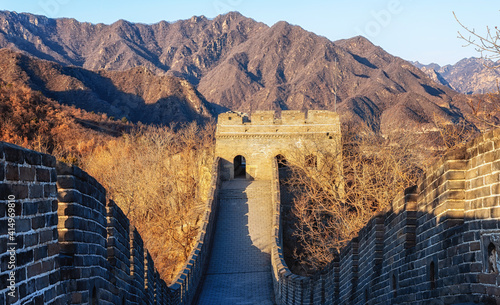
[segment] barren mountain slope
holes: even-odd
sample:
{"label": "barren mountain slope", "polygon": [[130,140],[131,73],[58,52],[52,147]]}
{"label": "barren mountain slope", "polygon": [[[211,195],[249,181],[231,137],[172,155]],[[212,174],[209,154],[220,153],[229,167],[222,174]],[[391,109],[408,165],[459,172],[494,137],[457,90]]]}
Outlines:
{"label": "barren mountain slope", "polygon": [[133,122],[164,124],[175,122],[201,121],[212,117],[212,108],[188,81],[170,76],[158,76],[146,69],[141,67],[134,68],[127,71],[91,71],[76,67],[65,67],[53,62],[36,59],[4,49],[0,51],[0,78],[9,83],[20,82],[40,91],[45,95],[60,102],[90,111],[105,113],[118,119],[124,117]]}
{"label": "barren mountain slope", "polygon": [[[398,129],[430,128],[432,119],[436,116],[447,122],[457,121],[466,107],[461,99],[453,99],[458,94],[447,87],[437,83],[411,64],[387,53],[361,36],[334,42],[282,21],[270,27],[233,12],[210,20],[202,16],[170,23],[163,21],[153,25],[135,24],[121,20],[111,25],[82,23],[72,19],[50,19],[45,17],[0,11],[0,46],[23,51],[38,57],[53,60],[65,65],[74,65],[94,70],[105,69],[124,71],[138,66],[144,66],[156,73],[180,76],[193,83],[208,101],[234,110],[249,111],[260,109],[338,109],[342,119],[361,122],[376,131],[388,132]],[[99,98],[107,101],[109,109],[122,113],[130,113],[123,104],[122,100],[129,100],[129,96],[114,96],[110,93],[106,98],[99,92]],[[131,89],[135,85],[142,87],[140,82],[147,81],[137,68],[131,72],[137,82],[129,82],[132,93],[139,92],[146,94],[146,88]],[[92,75],[109,77],[114,85],[117,80],[103,72],[77,72],[87,80]],[[61,68],[73,76],[78,69]],[[148,94],[155,96],[153,89]],[[334,100],[337,91],[337,106]],[[103,86],[98,92],[106,91]]]}
{"label": "barren mountain slope", "polygon": [[419,68],[435,80],[445,85],[448,85],[456,91],[467,94],[478,94],[498,91],[498,82],[500,79],[500,70],[498,69],[499,61],[495,62],[491,60],[482,58],[465,58],[453,65],[447,65],[442,67],[436,64],[423,65],[418,62],[413,63]]}

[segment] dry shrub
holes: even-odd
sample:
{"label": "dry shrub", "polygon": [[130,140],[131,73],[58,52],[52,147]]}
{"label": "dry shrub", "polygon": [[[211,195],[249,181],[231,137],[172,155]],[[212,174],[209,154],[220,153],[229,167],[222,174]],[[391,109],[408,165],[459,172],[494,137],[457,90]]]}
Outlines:
{"label": "dry shrub", "polygon": [[53,117],[50,107],[47,107],[44,98],[38,93],[33,91],[25,86],[14,86],[0,81],[0,140],[29,148],[43,150],[55,146],[49,135],[49,131],[54,124],[49,120],[45,120],[46,117]]}
{"label": "dry shrub", "polygon": [[134,126],[128,122],[116,121],[103,114],[90,113],[74,107],[63,106],[22,84],[7,84],[0,79],[0,140],[16,144],[31,149],[55,155],[57,159],[80,166],[107,188],[109,197],[119,205],[142,235],[146,246],[155,260],[155,264],[165,280],[172,279],[185,262],[193,245],[193,239],[197,233],[201,214],[203,210],[210,181],[210,172],[213,159],[213,124],[207,124],[205,128],[192,124],[175,131],[171,128],[139,126],[133,131]]}
{"label": "dry shrub", "polygon": [[187,259],[198,231],[200,218],[206,203],[206,197],[211,177],[210,172],[213,160],[213,125],[199,126],[193,123],[175,132],[172,128],[160,127],[144,127],[130,134],[124,135],[93,151],[88,157],[84,158],[84,169],[102,183],[108,191],[109,197],[117,203],[140,233],[163,279],[170,280],[175,276]]}
{"label": "dry shrub", "polygon": [[[324,267],[333,260],[338,251],[350,241],[374,214],[385,209],[397,194],[415,183],[421,171],[417,165],[419,161],[413,145],[407,136],[394,136],[390,139],[382,138],[375,135],[357,133],[344,128],[341,146],[343,151],[335,153],[318,145],[312,151],[297,150],[298,155],[289,161],[290,173],[287,182],[295,192],[292,213],[296,246],[293,250],[293,257],[300,266],[293,271],[303,274],[310,274]],[[315,167],[305,160],[313,153],[320,156]]]}
{"label": "dry shrub", "polygon": [[437,134],[433,136],[430,136],[430,139],[434,144],[439,152],[437,155],[442,155],[443,152],[450,149],[463,146],[468,142],[473,139],[477,136],[479,132],[478,128],[469,121],[463,119],[455,123],[450,122],[446,122],[434,115],[433,119],[433,123]]}
{"label": "dry shrub", "polygon": [[[69,106],[63,106],[22,84],[8,84],[0,80],[0,141],[9,142],[27,148],[55,155],[57,159],[78,165],[81,158],[98,146],[104,143],[114,136],[119,135],[131,125],[118,122],[111,122],[108,118]],[[92,125],[93,129],[86,127],[82,124]]]}

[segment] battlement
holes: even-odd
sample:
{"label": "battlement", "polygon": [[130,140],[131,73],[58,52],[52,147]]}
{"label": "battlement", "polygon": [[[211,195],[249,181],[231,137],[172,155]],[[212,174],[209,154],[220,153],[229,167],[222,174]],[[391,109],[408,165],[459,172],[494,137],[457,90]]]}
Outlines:
{"label": "battlement", "polygon": [[[276,304],[497,304],[500,297],[500,129],[482,135],[466,147],[450,152],[428,169],[418,185],[408,189],[394,200],[388,209],[374,216],[355,238],[344,247],[335,261],[312,277],[304,277],[292,274],[286,265],[283,255],[279,176],[277,155],[287,156],[297,142],[306,147],[322,141],[332,141],[331,149],[337,149],[340,132],[337,114],[310,111],[300,126],[315,126],[305,121],[319,122],[323,129],[321,138],[307,138],[307,131],[300,130],[294,134],[258,135],[251,137],[218,138],[221,160],[216,159],[212,172],[212,182],[196,243],[182,271],[170,287],[161,279],[140,235],[117,205],[106,199],[106,190],[93,178],[77,167],[56,162],[55,157],[0,142],[0,235],[1,278],[4,284],[0,289],[0,304],[191,304],[195,299],[196,291],[206,269],[217,215],[218,189],[225,169],[234,170],[232,155],[247,157],[246,167],[252,178],[267,177],[272,181],[273,224],[272,271]],[[288,112],[279,119],[294,122],[302,119],[300,112]],[[10,218],[15,221],[15,232],[11,234],[9,228]],[[15,244],[15,252],[6,247],[7,243]],[[15,297],[9,295],[13,290]]]}
{"label": "battlement", "polygon": [[338,114],[334,112],[323,110],[309,110],[305,112],[298,110],[283,110],[279,113],[274,111],[255,111],[249,116],[243,113],[229,112],[219,114],[218,119],[218,126],[231,126],[244,125],[248,126],[277,125],[296,125],[319,124],[338,124],[339,120]]}
{"label": "battlement", "polygon": [[283,110],[279,116],[275,111],[257,111],[248,116],[244,114],[232,112],[224,113],[219,115],[216,136],[216,156],[221,157],[223,165],[222,172],[223,179],[234,179],[235,163],[235,157],[240,156],[244,159],[246,167],[246,177],[253,179],[271,179],[271,171],[270,171],[272,159],[277,155],[288,156],[296,150],[298,145],[313,147],[321,143],[330,145],[332,150],[338,150],[340,146],[340,122],[338,114],[334,112],[321,110],[310,110],[306,112],[293,110]]}
{"label": "battlement", "polygon": [[[169,287],[161,278],[148,251],[144,245],[140,234],[130,223],[128,218],[114,202],[106,199],[106,190],[92,177],[77,167],[59,162],[52,156],[25,149],[15,145],[0,142],[0,250],[1,268],[0,304],[191,304],[208,261],[217,205],[219,160],[215,161],[212,171],[212,179],[205,212],[202,216],[200,229],[193,249],[183,269]],[[8,234],[7,223],[15,223],[15,230]],[[7,241],[15,248],[14,252],[7,251]],[[13,268],[7,269],[7,261],[12,262]]]}
{"label": "battlement", "polygon": [[273,161],[273,175],[272,194],[274,210],[272,263],[276,304],[498,304],[500,297],[500,204],[500,129],[481,136],[467,146],[447,153],[442,159],[429,168],[416,186],[409,188],[396,197],[386,210],[374,216],[344,248],[331,264],[313,276],[307,277],[295,275],[290,271],[284,259],[281,219],[279,175],[277,161]]}

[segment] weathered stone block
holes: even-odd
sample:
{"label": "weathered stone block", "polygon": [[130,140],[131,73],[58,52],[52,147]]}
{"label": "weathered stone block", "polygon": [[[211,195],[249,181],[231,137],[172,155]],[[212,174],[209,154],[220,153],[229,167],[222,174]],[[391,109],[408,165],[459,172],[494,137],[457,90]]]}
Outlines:
{"label": "weathered stone block", "polygon": [[[31,247],[39,243],[39,233],[37,232],[33,232],[35,233],[32,233],[24,235],[24,241],[25,247]],[[30,224],[26,225],[27,228],[31,229],[31,224],[29,223]]]}
{"label": "weathered stone block", "polygon": [[43,185],[36,184],[32,184],[30,185],[29,186],[29,194],[30,198],[43,198],[44,196],[44,189]]}
{"label": "weathered stone block", "polygon": [[31,221],[32,220],[28,218],[24,218],[22,219],[17,219],[16,222],[16,232],[19,233],[27,232],[31,230],[32,228]]}
{"label": "weathered stone block", "polygon": [[23,164],[24,162],[24,149],[18,146],[11,144],[3,143],[3,149],[6,162],[7,161],[19,164]]}
{"label": "weathered stone block", "polygon": [[24,251],[17,254],[17,266],[21,266],[26,265],[31,262],[33,262],[33,250],[26,250],[28,251]]}
{"label": "weathered stone block", "polygon": [[19,168],[17,165],[13,164],[7,164],[5,168],[6,172],[5,176],[8,181],[19,181]]}
{"label": "weathered stone block", "polygon": [[78,179],[74,176],[58,176],[57,183],[57,187],[60,189],[69,189],[76,188],[77,182],[76,184],[76,179]]}
{"label": "weathered stone block", "polygon": [[19,177],[21,181],[31,181],[29,182],[35,181],[36,168],[32,167],[21,166],[20,168],[19,166]]}
{"label": "weathered stone block", "polygon": [[34,217],[31,220],[32,225],[32,229],[35,230],[45,227],[45,215],[42,215]]}
{"label": "weathered stone block", "polygon": [[39,202],[35,202],[26,202],[21,206],[23,206],[22,213],[23,216],[28,216],[35,215],[38,211],[38,206]]}
{"label": "weathered stone block", "polygon": [[41,168],[36,168],[36,181],[39,182],[50,182],[50,179],[51,171],[47,169]]}
{"label": "weathered stone block", "polygon": [[53,168],[56,167],[56,158],[53,156],[45,154],[42,154],[42,165],[44,166]]}
{"label": "weathered stone block", "polygon": [[59,191],[58,194],[58,198],[59,202],[80,202],[82,201],[82,197],[81,193],[75,190],[67,190],[63,191]]}
{"label": "weathered stone block", "polygon": [[28,150],[26,151],[25,152],[25,157],[26,163],[28,163],[30,165],[41,165],[42,163],[42,154],[34,151]]}
{"label": "weathered stone block", "polygon": [[45,198],[53,198],[57,197],[57,190],[56,185],[51,183],[52,184],[44,184],[44,194]]}
{"label": "weathered stone block", "polygon": [[54,231],[50,229],[40,232],[39,240],[40,238],[40,243],[45,243],[55,239],[54,236]]}

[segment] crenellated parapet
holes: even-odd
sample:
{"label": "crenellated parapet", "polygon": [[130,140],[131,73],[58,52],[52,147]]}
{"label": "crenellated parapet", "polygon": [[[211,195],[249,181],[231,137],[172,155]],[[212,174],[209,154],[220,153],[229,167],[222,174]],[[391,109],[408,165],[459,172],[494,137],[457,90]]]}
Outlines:
{"label": "crenellated parapet", "polygon": [[314,136],[328,139],[330,135],[325,134],[328,133],[335,134],[340,133],[340,125],[338,113],[324,110],[310,110],[306,112],[294,110],[283,110],[279,115],[274,111],[256,111],[248,115],[234,112],[230,112],[219,114],[216,137],[219,139],[223,138],[256,137],[262,136],[275,137],[291,137],[300,135],[305,136]]}
{"label": "crenellated parapet", "polygon": [[[106,190],[92,177],[78,167],[59,162],[52,156],[25,149],[18,146],[0,142],[0,249],[1,268],[0,304],[192,304],[205,269],[214,226],[217,205],[218,175],[219,160],[215,162],[212,171],[213,178],[196,244],[185,267],[180,273],[173,284],[169,286],[161,278],[148,251],[144,246],[141,236],[118,206],[112,201],[106,199]],[[13,223],[11,231],[6,230],[9,223]],[[12,254],[7,247],[12,247]]]}
{"label": "crenellated parapet", "polygon": [[[386,210],[376,214],[330,265],[311,277],[297,276],[289,270],[283,257],[279,176],[276,155],[288,153],[280,139],[293,139],[307,142],[303,128],[318,128],[317,136],[327,140],[339,139],[338,115],[326,112],[305,113],[289,111],[277,118],[268,112],[252,114],[254,120],[238,115],[242,122],[232,125],[220,121],[218,127],[236,126],[274,133],[287,126],[297,126],[296,137],[261,137],[272,141],[254,142],[256,132],[245,142],[233,142],[232,153],[245,153],[249,163],[259,159],[247,153],[253,149],[271,160],[261,165],[269,172],[272,187],[273,221],[272,233],[273,243],[271,256],[275,298],[277,304],[497,304],[500,297],[500,131],[496,130],[482,135],[465,147],[450,152],[428,169],[417,185],[406,190],[396,197]],[[191,304],[196,301],[196,293],[207,266],[215,227],[219,187],[224,173],[224,157],[215,160],[212,170],[212,179],[202,223],[192,251],[183,269],[170,286],[161,279],[140,235],[117,205],[106,199],[106,190],[92,177],[77,167],[56,162],[54,157],[0,142],[0,280],[8,285],[0,286],[0,304],[95,304],[98,299],[100,304]],[[316,126],[323,122],[325,129]],[[245,133],[244,129],[233,129]]]}
{"label": "crenellated parapet", "polygon": [[[267,180],[271,179],[272,159],[278,155],[288,158],[298,150],[304,148],[310,149],[312,154],[317,155],[315,148],[319,145],[330,145],[329,149],[334,153],[339,151],[340,143],[340,121],[337,113],[324,110],[310,110],[306,112],[291,110],[284,110],[279,114],[273,111],[256,111],[249,116],[234,112],[223,113],[219,115],[216,134],[216,156],[220,157],[222,162],[221,175],[224,180],[234,179],[239,173],[238,168],[243,159],[245,163],[245,173],[243,177],[249,179]],[[317,156],[319,163],[321,157]]]}
{"label": "crenellated parapet", "polygon": [[274,228],[275,243],[272,257],[276,302],[282,304],[453,304],[461,303],[497,304],[500,297],[500,182],[500,129],[482,135],[466,147],[448,152],[442,159],[428,169],[418,185],[410,188],[396,198],[386,210],[374,216],[355,238],[342,249],[338,258],[315,276],[305,277],[292,274],[283,259],[279,209],[279,186],[274,182],[275,223]]}

